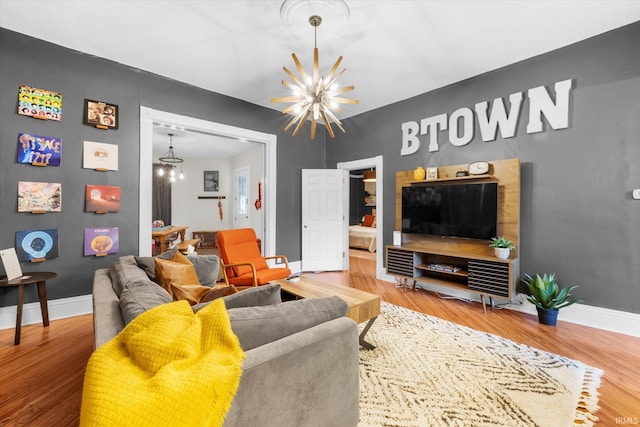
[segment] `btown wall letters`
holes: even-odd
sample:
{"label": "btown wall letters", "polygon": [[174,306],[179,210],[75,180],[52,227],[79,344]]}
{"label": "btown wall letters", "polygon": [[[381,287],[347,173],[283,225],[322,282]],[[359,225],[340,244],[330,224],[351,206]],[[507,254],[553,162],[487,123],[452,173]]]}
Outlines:
{"label": "btown wall letters", "polygon": [[[458,147],[466,146],[474,138],[475,128],[474,110],[468,107],[462,107],[448,115],[445,113],[425,118],[420,121],[410,121],[402,123],[402,145],[400,154],[404,156],[414,154],[420,149],[421,143],[420,136],[428,135],[428,152],[440,151],[439,137],[439,131],[448,131],[448,139],[451,144]],[[528,124],[525,131],[530,134],[544,131],[542,116],[544,116],[550,127],[555,130],[567,128],[569,124],[569,108],[570,94],[572,87],[572,78],[554,83],[555,102],[544,86],[532,88],[526,91],[529,102]],[[498,128],[503,138],[510,138],[515,136],[517,126],[523,101],[524,92],[517,92],[509,95],[510,108],[507,112],[503,98],[494,98],[490,111],[488,101],[480,102],[475,104],[475,115],[482,140],[486,142],[496,140]]]}

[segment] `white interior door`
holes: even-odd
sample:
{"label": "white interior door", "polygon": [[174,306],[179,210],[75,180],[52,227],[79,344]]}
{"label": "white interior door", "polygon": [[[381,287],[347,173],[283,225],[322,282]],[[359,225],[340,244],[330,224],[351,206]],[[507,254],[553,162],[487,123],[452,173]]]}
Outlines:
{"label": "white interior door", "polygon": [[348,171],[327,169],[318,170],[312,169],[302,169],[302,258],[301,263],[302,271],[331,271],[348,269],[348,255],[344,249],[347,245],[348,233],[348,221],[346,215],[348,208]]}
{"label": "white interior door", "polygon": [[249,191],[250,175],[250,171],[248,167],[234,169],[234,207],[233,228],[249,228],[250,226]]}

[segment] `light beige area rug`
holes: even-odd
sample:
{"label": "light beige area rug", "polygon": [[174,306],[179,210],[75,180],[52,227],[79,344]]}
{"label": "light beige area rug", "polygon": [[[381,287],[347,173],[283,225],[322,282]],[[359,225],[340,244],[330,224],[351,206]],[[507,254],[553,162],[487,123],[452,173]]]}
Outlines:
{"label": "light beige area rug", "polygon": [[383,302],[380,315],[367,334],[366,340],[378,347],[372,351],[360,349],[360,427],[385,426],[426,426],[489,427],[502,426],[551,427],[590,426],[597,421],[597,391],[603,371],[580,362],[465,327]]}

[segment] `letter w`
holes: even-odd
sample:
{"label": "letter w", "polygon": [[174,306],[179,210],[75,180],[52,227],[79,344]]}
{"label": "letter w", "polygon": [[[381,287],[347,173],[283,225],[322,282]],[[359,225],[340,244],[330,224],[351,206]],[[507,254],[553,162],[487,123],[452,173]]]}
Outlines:
{"label": "letter w", "polygon": [[516,126],[523,97],[521,92],[517,92],[510,95],[509,99],[511,106],[510,112],[507,114],[502,98],[497,98],[493,100],[493,104],[491,110],[490,117],[487,117],[488,101],[475,104],[475,108],[482,138],[484,142],[496,140],[497,128],[500,127],[502,138],[510,138],[515,136]]}

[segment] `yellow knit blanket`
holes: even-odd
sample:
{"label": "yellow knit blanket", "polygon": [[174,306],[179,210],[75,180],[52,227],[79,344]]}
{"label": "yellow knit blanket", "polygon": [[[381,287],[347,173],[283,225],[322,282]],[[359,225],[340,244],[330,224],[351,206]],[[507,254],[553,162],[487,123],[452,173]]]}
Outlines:
{"label": "yellow knit blanket", "polygon": [[122,330],[120,334],[97,349],[90,358],[85,375],[81,411],[81,426],[159,426],[163,425],[198,426],[221,426],[239,385],[244,354],[237,338],[231,329],[230,322],[223,300],[216,300],[195,314],[187,301],[180,301],[161,305],[140,315]]}

